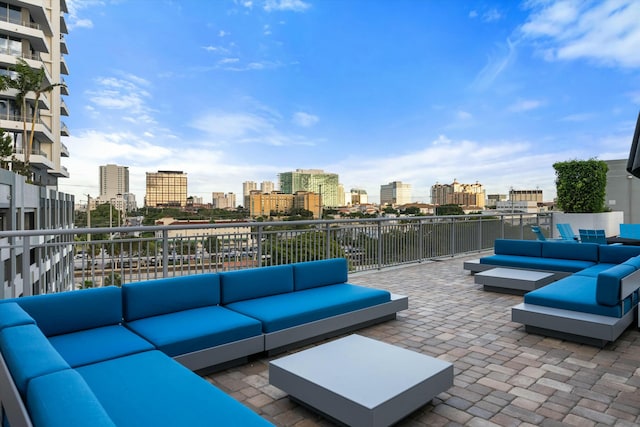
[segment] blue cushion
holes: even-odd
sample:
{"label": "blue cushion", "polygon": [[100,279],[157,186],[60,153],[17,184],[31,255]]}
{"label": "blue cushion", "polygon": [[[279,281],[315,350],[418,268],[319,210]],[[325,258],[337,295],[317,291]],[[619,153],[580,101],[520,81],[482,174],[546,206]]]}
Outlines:
{"label": "blue cushion", "polygon": [[603,263],[618,264],[624,262],[630,258],[640,255],[640,246],[618,245],[601,245],[599,249],[599,262]]}
{"label": "blue cushion", "polygon": [[587,276],[595,278],[597,277],[599,273],[610,268],[615,266],[616,264],[599,263],[574,273],[574,275]]}
{"label": "blue cushion", "polygon": [[[607,316],[619,318],[624,314],[620,305],[614,306],[606,306],[598,304],[596,300],[596,278],[572,275],[525,294],[524,299],[525,303],[581,312]],[[625,313],[628,311],[629,307],[625,307]]]}
{"label": "blue cushion", "polygon": [[75,367],[136,353],[156,349],[153,345],[128,329],[120,325],[113,325],[50,337],[49,340],[55,348],[71,367]]}
{"label": "blue cushion", "polygon": [[34,319],[25,312],[17,303],[13,302],[8,302],[4,303],[0,303],[0,330],[9,327],[30,324],[35,324]]}
{"label": "blue cushion", "polygon": [[78,372],[69,369],[34,378],[29,384],[27,395],[27,406],[34,426],[41,427],[59,427],[80,426],[103,427],[115,427],[115,425],[85,381]]}
{"label": "blue cushion", "polygon": [[542,241],[513,240],[509,239],[496,239],[494,243],[494,250],[495,254],[513,255],[535,257],[540,257],[542,252]]}
{"label": "blue cushion", "polygon": [[364,308],[390,301],[390,292],[349,284],[338,284],[304,290],[291,293],[238,302],[228,305],[227,307],[260,320],[263,324],[263,332],[268,333]]}
{"label": "blue cushion", "polygon": [[227,304],[239,301],[290,292],[294,291],[293,278],[293,267],[290,265],[282,265],[278,266],[274,266],[235,271],[220,272],[221,294],[222,304]]}
{"label": "blue cushion", "polygon": [[230,426],[267,426],[271,424],[237,401],[185,367],[158,351],[150,351],[86,366],[77,369],[90,387],[115,424],[121,427],[187,426],[191,427]]}
{"label": "blue cushion", "polygon": [[53,347],[37,326],[33,325],[23,325],[3,329],[0,333],[0,349],[13,378],[17,388],[24,398],[26,394],[28,382],[34,377],[71,368]]}
{"label": "blue cushion", "polygon": [[549,258],[590,261],[595,263],[599,261],[599,245],[594,243],[585,243],[578,245],[572,242],[542,242],[542,257]]}
{"label": "blue cushion", "polygon": [[26,297],[12,300],[18,303],[36,322],[46,336],[58,335],[81,330],[116,324],[120,323],[122,319],[122,304],[121,289],[114,286],[96,288]]}
{"label": "blue cushion", "polygon": [[302,290],[315,287],[344,283],[348,281],[348,267],[347,260],[343,258],[336,258],[325,260],[303,262],[292,264],[294,277],[294,286],[296,291]]}
{"label": "blue cushion", "polygon": [[610,306],[620,305],[621,300],[621,279],[636,271],[633,266],[621,264],[601,272],[597,275],[596,299],[599,304]]}
{"label": "blue cushion", "polygon": [[219,304],[220,300],[220,283],[218,274],[212,273],[207,273],[152,280],[134,283],[130,283],[122,285],[124,320],[128,321],[190,309]]}
{"label": "blue cushion", "polygon": [[573,273],[595,265],[595,263],[590,261],[562,259],[529,257],[523,256],[501,255],[492,255],[480,259],[481,264],[497,265],[507,267],[515,267],[529,269],[556,271],[567,272]]}
{"label": "blue cushion", "polygon": [[621,264],[633,266],[636,270],[640,270],[640,256],[636,256],[628,259]]}
{"label": "blue cushion", "polygon": [[262,331],[261,323],[256,320],[219,306],[212,306],[172,313],[136,320],[125,325],[152,343],[160,350],[172,357],[255,336],[261,335]]}

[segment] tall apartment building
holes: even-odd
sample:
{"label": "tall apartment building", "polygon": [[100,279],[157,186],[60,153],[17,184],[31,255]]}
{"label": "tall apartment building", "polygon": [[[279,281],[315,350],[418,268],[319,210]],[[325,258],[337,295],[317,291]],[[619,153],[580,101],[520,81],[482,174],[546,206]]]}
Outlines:
{"label": "tall apartment building", "polygon": [[219,192],[212,192],[212,207],[219,209],[234,209],[237,207],[236,202],[236,198],[235,194],[231,192],[227,193]]}
{"label": "tall apartment building", "polygon": [[129,171],[127,166],[120,166],[113,164],[108,164],[99,167],[99,174],[100,196],[107,199],[114,198],[119,194],[129,193]]}
{"label": "tall apartment building", "polygon": [[455,204],[461,206],[482,209],[485,207],[485,191],[483,186],[477,182],[474,184],[461,184],[455,178],[452,184],[441,184],[437,183],[431,187],[431,204],[438,205]]}
{"label": "tall apartment building", "polygon": [[351,189],[350,192],[350,203],[353,205],[360,205],[367,204],[368,202],[368,195],[365,189]]}
{"label": "tall apartment building", "polygon": [[343,196],[340,195],[338,174],[330,173],[326,173],[322,170],[316,169],[297,169],[297,171],[280,173],[279,180],[280,192],[287,194],[294,194],[299,191],[311,192],[320,194],[324,206],[331,207],[340,206]]}
{"label": "tall apartment building", "polygon": [[275,184],[271,181],[262,181],[260,184],[260,191],[263,193],[270,193],[274,191],[275,191]]}
{"label": "tall apartment building", "polygon": [[187,174],[181,171],[159,171],[156,173],[146,172],[146,185],[145,206],[150,207],[185,207],[187,203]]}
{"label": "tall apartment building", "polygon": [[382,205],[386,204],[393,205],[403,205],[411,202],[411,184],[405,184],[399,181],[395,181],[385,185],[381,185],[380,190],[380,204]]}
{"label": "tall apartment building", "polygon": [[[70,156],[67,148],[61,141],[62,137],[70,134],[60,117],[68,115],[68,109],[61,96],[69,94],[67,86],[56,86],[51,91],[40,94],[37,120],[34,124],[34,139],[29,155],[30,172],[32,180],[36,185],[27,184],[24,176],[5,170],[0,170],[0,230],[67,229],[73,228],[74,197],[57,191],[58,178],[69,177],[69,172],[61,163],[61,158]],[[63,83],[62,75],[68,75],[68,69],[63,57],[68,52],[64,36],[67,32],[64,14],[67,13],[66,2],[62,0],[15,1],[9,0],[0,3],[0,73],[15,78],[12,70],[21,58],[34,70],[43,69],[45,85]],[[33,238],[28,252],[23,252],[22,245],[0,252],[0,298],[71,289],[73,285],[73,250],[61,236],[50,235],[37,242]],[[24,162],[27,143],[23,139],[23,116],[28,119],[27,127],[30,132],[31,120],[35,99],[32,92],[26,98],[27,110],[22,113],[16,100],[16,90],[0,91],[0,119],[4,132],[12,138],[15,157]],[[21,275],[27,265],[29,274]]]}
{"label": "tall apartment building", "polygon": [[[64,83],[61,75],[67,75],[68,71],[63,55],[68,53],[64,35],[67,31],[63,13],[67,12],[65,0],[17,1],[10,0],[0,3],[0,73],[12,77],[12,69],[21,58],[34,70],[44,68],[45,85]],[[51,91],[42,93],[39,102],[38,116],[34,128],[34,138],[29,157],[29,161],[34,183],[56,189],[58,177],[69,177],[68,170],[61,165],[61,157],[69,157],[68,149],[61,143],[61,136],[69,136],[68,130],[61,120],[61,116],[68,116],[68,109],[61,96],[69,94],[66,86],[55,86]],[[27,96],[27,111],[22,112],[16,100],[16,90],[10,90],[0,93],[0,115],[3,130],[13,139],[16,159],[25,162],[26,141],[23,141],[23,114],[31,119],[35,99],[33,93]],[[32,126],[29,119],[28,128]]]}
{"label": "tall apartment building", "polygon": [[257,183],[253,181],[246,181],[242,183],[243,189],[243,206],[246,208],[250,207],[249,206],[249,197],[252,191],[258,190],[257,189]]}

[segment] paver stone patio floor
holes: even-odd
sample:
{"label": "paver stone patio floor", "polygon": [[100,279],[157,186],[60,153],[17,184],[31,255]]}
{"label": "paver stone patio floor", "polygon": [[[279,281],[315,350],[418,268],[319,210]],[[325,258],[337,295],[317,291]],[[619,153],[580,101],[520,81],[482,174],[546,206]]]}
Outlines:
{"label": "paver stone patio floor", "polygon": [[[376,271],[351,274],[349,281],[355,284],[383,288],[395,293],[409,296],[409,309],[399,313],[398,319],[358,330],[359,334],[454,363],[454,386],[400,422],[398,426],[549,426],[572,425],[584,427],[593,426],[640,426],[640,332],[635,326],[627,331],[614,343],[598,348],[526,333],[522,325],[511,322],[511,307],[522,301],[523,297],[483,291],[470,274],[462,268],[464,260],[479,258],[477,254]],[[333,425],[330,421],[290,400],[286,394],[268,383],[268,357],[247,364],[209,375],[208,380],[233,396],[276,425],[303,427]]]}

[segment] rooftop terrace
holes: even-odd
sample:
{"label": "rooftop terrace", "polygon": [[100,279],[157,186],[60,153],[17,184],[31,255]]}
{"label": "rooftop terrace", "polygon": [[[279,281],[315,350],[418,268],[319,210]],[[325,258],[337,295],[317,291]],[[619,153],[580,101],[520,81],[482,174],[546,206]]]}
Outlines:
{"label": "rooftop terrace", "polygon": [[[373,271],[350,274],[350,283],[387,289],[392,292],[409,296],[409,309],[400,313],[396,320],[363,329],[356,333],[452,362],[455,367],[454,386],[399,423],[400,426],[510,426],[521,425],[638,426],[640,421],[640,331],[636,328],[629,329],[615,342],[601,349],[526,333],[522,325],[511,322],[511,307],[522,301],[522,297],[484,291],[462,267],[464,260],[479,257],[475,255]],[[268,384],[268,359],[263,358],[248,364],[206,376],[210,381],[235,397],[278,426],[327,426],[333,423],[289,400],[283,392]]]}

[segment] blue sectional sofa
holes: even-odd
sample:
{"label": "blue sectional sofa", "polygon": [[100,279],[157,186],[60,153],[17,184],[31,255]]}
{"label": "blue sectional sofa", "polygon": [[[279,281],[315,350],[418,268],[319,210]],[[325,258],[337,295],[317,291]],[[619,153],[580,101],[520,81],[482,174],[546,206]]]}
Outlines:
{"label": "blue sectional sofa", "polygon": [[89,425],[93,426],[270,425],[267,421],[193,372],[293,345],[395,317],[396,312],[408,308],[408,298],[380,290],[347,284],[347,260],[331,259],[290,265],[161,279],[125,284],[122,288],[106,287],[0,301],[0,418],[4,427]]}
{"label": "blue sectional sofa", "polygon": [[495,245],[495,254],[480,259],[481,264],[502,267],[561,272],[561,279],[524,295],[524,302],[512,308],[512,321],[524,324],[526,331],[601,346],[616,340],[633,321],[638,303],[638,290],[640,286],[640,247],[617,245],[602,245],[587,243],[571,243],[498,239]]}

